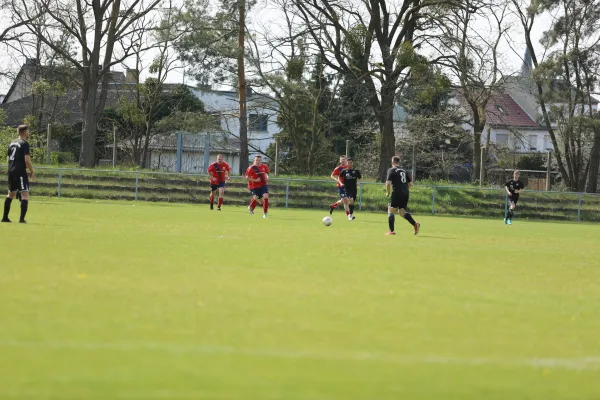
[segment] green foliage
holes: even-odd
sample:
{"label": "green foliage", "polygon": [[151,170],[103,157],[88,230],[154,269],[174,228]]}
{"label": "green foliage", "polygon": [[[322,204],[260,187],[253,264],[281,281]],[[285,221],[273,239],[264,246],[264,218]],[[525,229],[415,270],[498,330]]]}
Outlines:
{"label": "green foliage", "polygon": [[521,156],[518,161],[517,166],[518,169],[527,170],[532,170],[539,171],[546,170],[547,164],[547,156],[542,153],[536,153],[534,154],[529,154]]}
{"label": "green foliage", "polygon": [[[323,63],[317,58],[314,67],[309,71],[299,69],[305,64],[292,60],[293,65],[288,69],[295,69],[294,75],[295,79],[284,79],[274,76],[269,77],[271,84],[277,87],[280,94],[279,103],[278,123],[281,128],[281,132],[278,136],[280,147],[281,173],[302,174],[314,175],[326,173],[332,166],[331,162],[336,158],[332,151],[331,144],[327,137],[330,128],[329,111],[331,107],[332,95],[330,85],[330,77],[324,73]],[[270,158],[274,158],[274,144],[266,151]],[[306,78],[304,73],[310,73],[310,78]]]}
{"label": "green foliage", "polygon": [[232,83],[237,75],[237,57],[240,51],[237,40],[239,14],[238,9],[240,1],[244,1],[247,12],[256,2],[252,0],[219,0],[216,13],[211,13],[209,0],[188,0],[178,18],[179,22],[185,29],[185,34],[175,42],[175,47],[182,59],[190,64],[190,71],[198,82],[202,84],[211,83]]}
{"label": "green foliage", "polygon": [[286,77],[291,81],[300,81],[304,72],[305,68],[305,57],[292,57],[288,62],[285,67]]}
{"label": "green foliage", "polygon": [[72,164],[76,161],[74,156],[73,153],[69,152],[51,152],[51,163],[55,165],[59,165]]}
{"label": "green foliage", "polygon": [[0,163],[4,163],[6,160],[6,152],[10,143],[17,137],[16,132],[14,128],[5,125],[5,121],[7,116],[4,110],[0,109]]}
{"label": "green foliage", "polygon": [[417,68],[411,70],[411,75],[400,98],[400,103],[405,109],[408,115],[405,128],[406,132],[399,141],[397,148],[398,152],[402,155],[405,165],[412,165],[413,149],[415,153],[419,178],[447,179],[455,172],[455,166],[469,163],[472,158],[472,136],[465,132],[462,127],[465,117],[457,106],[449,104],[452,94],[451,82],[448,77],[438,69],[424,64],[418,64]]}

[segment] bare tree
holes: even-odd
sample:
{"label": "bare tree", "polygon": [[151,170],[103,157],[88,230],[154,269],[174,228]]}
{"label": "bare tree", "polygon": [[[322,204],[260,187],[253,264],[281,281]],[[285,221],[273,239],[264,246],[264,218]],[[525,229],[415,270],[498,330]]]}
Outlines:
{"label": "bare tree", "polygon": [[[386,1],[382,0],[364,0],[359,2],[348,0],[294,0],[295,7],[304,21],[308,33],[312,39],[311,43],[321,56],[327,66],[338,73],[366,83],[370,105],[377,117],[380,131],[379,160],[378,177],[383,181],[391,157],[395,150],[395,140],[393,126],[393,112],[397,90],[403,85],[413,63],[422,60],[416,56],[416,52],[423,44],[423,40],[436,34],[436,18],[455,7],[464,7],[463,1],[411,0]],[[448,58],[444,54],[431,62]]]}
{"label": "bare tree", "polygon": [[[532,62],[534,67],[532,85],[537,95],[543,121],[551,138],[559,171],[567,187],[571,190],[584,191],[588,179],[587,189],[594,192],[597,188],[598,169],[600,164],[600,128],[598,124],[599,115],[592,96],[598,84],[598,70],[600,42],[600,3],[581,0],[556,0],[534,1],[511,0],[522,27],[526,45],[531,55]],[[544,33],[541,43],[550,55],[539,57],[533,44],[532,35],[537,17],[547,11],[553,11],[557,13],[550,29]]]}
{"label": "bare tree", "polygon": [[[35,35],[44,43],[68,61],[71,66],[77,70],[78,83],[82,90],[81,107],[84,121],[82,131],[80,165],[90,167],[95,161],[94,154],[96,142],[97,123],[105,106],[111,77],[110,69],[132,55],[133,48],[124,48],[119,56],[115,56],[115,45],[124,38],[145,27],[134,27],[134,23],[155,10],[162,0],[101,0],[89,2],[82,0],[69,1],[61,0],[16,0],[12,5],[13,12],[28,29],[31,34]],[[81,55],[76,56],[57,44],[56,37],[66,31],[75,42]],[[29,22],[40,12],[48,16],[48,20],[40,29]]]}
{"label": "bare tree", "polygon": [[[500,93],[504,77],[502,73],[501,58],[499,47],[509,28],[507,20],[508,8],[507,4],[487,4],[479,0],[465,0],[465,8],[453,8],[447,15],[440,19],[444,34],[439,37],[440,46],[432,46],[440,54],[453,55],[445,64],[456,86],[461,102],[467,109],[470,115],[470,122],[473,132],[473,179],[478,180],[480,176],[483,137],[486,143],[490,143],[490,129],[486,130],[487,122],[487,113],[486,109],[493,96]],[[482,24],[489,26],[489,30],[482,32],[480,28]]]}

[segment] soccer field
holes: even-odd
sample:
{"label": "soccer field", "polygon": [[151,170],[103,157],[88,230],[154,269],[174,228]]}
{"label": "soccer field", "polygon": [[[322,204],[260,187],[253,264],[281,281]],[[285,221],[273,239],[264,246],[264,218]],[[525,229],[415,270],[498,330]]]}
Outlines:
{"label": "soccer field", "polygon": [[32,198],[27,225],[0,223],[0,399],[286,399],[342,400],[427,399],[600,399],[600,225],[530,222],[516,219],[513,226],[504,226],[501,213],[497,220],[415,216],[422,225],[421,236],[412,236],[412,226],[397,217],[396,236],[387,236],[387,214],[356,213],[356,221],[346,221],[341,211],[334,212],[332,227],[324,227],[319,220],[329,212],[273,209],[268,221],[241,208],[225,207],[223,212],[209,211],[208,206],[82,201]]}

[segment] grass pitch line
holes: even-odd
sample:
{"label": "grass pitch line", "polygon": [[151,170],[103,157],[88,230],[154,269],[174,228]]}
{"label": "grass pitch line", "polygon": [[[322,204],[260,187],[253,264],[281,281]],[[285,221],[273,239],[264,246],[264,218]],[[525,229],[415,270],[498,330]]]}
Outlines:
{"label": "grass pitch line", "polygon": [[253,357],[283,359],[311,359],[325,361],[371,361],[384,363],[409,365],[416,364],[470,366],[524,367],[566,370],[600,370],[600,356],[551,358],[546,357],[522,358],[451,357],[426,355],[420,356],[408,356],[369,352],[337,352],[321,353],[313,351],[300,351],[276,349],[248,349],[223,346],[172,344],[160,342],[108,342],[104,343],[86,342],[44,342],[22,341],[0,341],[0,348],[16,348],[45,350],[110,351],[150,351],[177,354],[193,354],[240,355]]}

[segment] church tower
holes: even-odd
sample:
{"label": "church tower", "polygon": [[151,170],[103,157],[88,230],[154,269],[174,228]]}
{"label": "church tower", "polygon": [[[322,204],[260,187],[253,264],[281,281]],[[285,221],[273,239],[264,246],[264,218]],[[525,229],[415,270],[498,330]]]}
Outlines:
{"label": "church tower", "polygon": [[523,64],[521,68],[521,76],[526,77],[530,77],[533,66],[532,58],[529,49],[527,45],[523,61]]}

